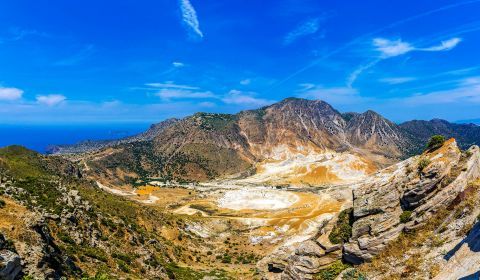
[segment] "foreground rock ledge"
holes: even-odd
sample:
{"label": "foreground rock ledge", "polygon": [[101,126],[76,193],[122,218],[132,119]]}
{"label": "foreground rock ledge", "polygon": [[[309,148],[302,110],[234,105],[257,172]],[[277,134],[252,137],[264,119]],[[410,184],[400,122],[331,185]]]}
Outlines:
{"label": "foreground rock ledge", "polygon": [[[397,238],[404,229],[411,229],[419,226],[438,210],[446,207],[456,198],[458,194],[464,191],[469,183],[480,178],[480,151],[478,146],[473,146],[466,152],[462,154],[454,139],[449,139],[442,147],[435,151],[416,156],[392,166],[377,173],[353,191],[354,220],[351,239],[344,246],[344,260],[356,264],[370,260],[384,249],[389,242]],[[400,215],[405,211],[411,211],[410,221],[401,224]]]}

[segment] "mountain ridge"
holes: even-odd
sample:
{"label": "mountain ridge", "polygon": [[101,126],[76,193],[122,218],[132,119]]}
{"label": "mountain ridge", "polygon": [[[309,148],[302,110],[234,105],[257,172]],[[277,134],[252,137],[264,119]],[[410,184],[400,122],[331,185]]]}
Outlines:
{"label": "mountain ridge", "polygon": [[[225,177],[241,177],[261,172],[276,173],[287,164],[291,165],[287,171],[291,173],[303,173],[302,179],[297,179],[306,184],[311,183],[310,173],[326,173],[325,177],[348,181],[352,174],[365,175],[409,156],[421,150],[427,138],[434,134],[442,134],[450,138],[455,133],[462,147],[479,143],[472,137],[476,135],[476,126],[466,127],[448,123],[442,126],[448,129],[437,129],[438,125],[433,125],[429,122],[421,122],[422,130],[416,129],[417,123],[413,122],[398,125],[371,110],[361,113],[341,113],[325,101],[296,98],[287,98],[277,103],[257,109],[241,111],[235,114],[198,113],[184,118],[161,122],[139,137],[133,137],[84,150],[75,146],[52,149],[58,153],[79,151],[93,169],[108,170],[117,163],[115,170],[108,171],[117,179],[128,173],[130,181],[144,177],[200,181],[205,181]],[[328,153],[339,161],[345,163],[344,167],[349,175],[330,174],[319,162],[331,160],[325,158]],[[457,127],[461,128],[460,132],[454,132]],[[275,165],[270,164],[272,160],[279,164]],[[354,157],[347,160],[347,154]]]}

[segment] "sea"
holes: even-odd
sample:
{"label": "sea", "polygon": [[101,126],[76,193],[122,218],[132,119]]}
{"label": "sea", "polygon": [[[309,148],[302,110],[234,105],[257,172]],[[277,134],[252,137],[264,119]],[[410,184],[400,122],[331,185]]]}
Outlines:
{"label": "sea", "polygon": [[116,123],[112,124],[83,124],[61,125],[54,125],[34,124],[30,125],[10,124],[0,124],[0,147],[12,145],[20,145],[36,151],[40,153],[45,153],[47,146],[59,144],[73,144],[87,140],[102,140],[117,139],[137,134],[143,132],[149,128],[150,123],[133,123],[123,124]]}

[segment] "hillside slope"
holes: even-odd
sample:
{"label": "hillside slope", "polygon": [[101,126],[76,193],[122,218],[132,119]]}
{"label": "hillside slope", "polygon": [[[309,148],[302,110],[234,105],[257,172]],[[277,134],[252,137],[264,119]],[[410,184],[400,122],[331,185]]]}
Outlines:
{"label": "hillside slope", "polygon": [[[178,266],[177,263],[192,258],[192,251],[183,251],[176,246],[177,241],[164,238],[177,234],[184,226],[182,219],[167,214],[158,207],[146,207],[141,204],[103,191],[90,181],[83,179],[78,169],[68,161],[56,156],[44,156],[19,146],[13,146],[0,149],[0,279],[20,279],[24,276],[36,279],[118,279],[197,279],[209,275],[220,275],[219,279],[230,279],[221,271],[212,270],[200,271]],[[189,248],[196,248],[195,242],[186,237],[179,242]]]}
{"label": "hillside slope", "polygon": [[[416,144],[408,133],[404,133],[397,125],[370,111],[350,117],[341,114],[326,102],[294,98],[288,98],[278,103],[256,110],[243,111],[235,115],[198,113],[167,126],[150,141],[122,143],[84,156],[82,160],[98,174],[110,174],[110,179],[121,179],[120,183],[126,183],[149,177],[166,180],[183,180],[204,181],[217,178],[236,177],[247,177],[253,174],[261,174],[252,181],[256,182],[314,184],[355,180],[391,163],[408,154]],[[279,174],[297,174],[298,176],[285,176],[281,180],[277,180]]]}
{"label": "hillside slope", "polygon": [[443,135],[448,138],[455,138],[462,149],[467,149],[473,145],[480,145],[480,126],[473,124],[458,124],[439,119],[434,119],[429,121],[417,120],[408,121],[400,124],[401,128],[415,137],[418,141],[425,142],[433,135]]}

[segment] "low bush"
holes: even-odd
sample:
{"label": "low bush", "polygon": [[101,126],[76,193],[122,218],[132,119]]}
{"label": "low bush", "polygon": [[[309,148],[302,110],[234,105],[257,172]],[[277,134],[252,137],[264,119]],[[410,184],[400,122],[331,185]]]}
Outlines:
{"label": "low bush", "polygon": [[361,273],[356,269],[350,269],[342,275],[342,280],[367,280],[367,277]]}
{"label": "low bush", "polygon": [[404,211],[400,216],[400,222],[402,223],[406,223],[410,221],[411,220],[411,216],[412,212],[410,211]]}
{"label": "low bush", "polygon": [[419,173],[422,173],[427,166],[431,163],[430,159],[426,158],[421,158],[418,163],[418,169]]}
{"label": "low bush", "polygon": [[441,135],[433,135],[429,140],[426,147],[428,151],[433,151],[439,148],[443,145],[445,141],[445,137]]}
{"label": "low bush", "polygon": [[84,248],[84,254],[89,257],[92,258],[96,259],[103,262],[107,262],[108,258],[106,253],[101,249],[99,248],[88,247]]}
{"label": "low bush", "polygon": [[342,263],[342,261],[341,260],[337,260],[327,267],[323,269],[316,275],[314,279],[319,280],[333,280],[344,270],[350,267],[350,265]]}
{"label": "low bush", "polygon": [[338,218],[337,222],[333,228],[329,236],[329,240],[334,244],[339,244],[345,242],[347,242],[352,235],[353,213],[353,208],[349,208],[340,212]]}
{"label": "low bush", "polygon": [[0,209],[5,207],[6,206],[6,202],[4,200],[0,199]]}

